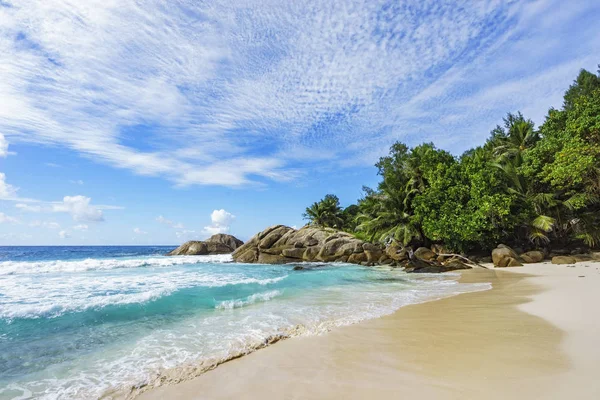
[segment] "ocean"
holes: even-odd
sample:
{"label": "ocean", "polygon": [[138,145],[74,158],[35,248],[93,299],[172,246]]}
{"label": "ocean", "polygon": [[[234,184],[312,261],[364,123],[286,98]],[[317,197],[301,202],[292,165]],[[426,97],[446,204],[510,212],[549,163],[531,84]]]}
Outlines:
{"label": "ocean", "polygon": [[163,255],[175,247],[90,246],[86,247],[0,247],[0,399],[42,399],[101,398],[165,380],[178,371],[184,371],[190,377],[203,371],[197,365],[208,365],[259,348],[273,338],[323,334],[331,329],[392,313],[402,306],[441,298],[464,292],[489,289],[489,284],[458,284],[458,274],[432,275],[413,275],[389,268],[373,268],[344,264],[302,264],[306,269],[294,271],[294,265],[232,264],[230,255],[173,257]]}

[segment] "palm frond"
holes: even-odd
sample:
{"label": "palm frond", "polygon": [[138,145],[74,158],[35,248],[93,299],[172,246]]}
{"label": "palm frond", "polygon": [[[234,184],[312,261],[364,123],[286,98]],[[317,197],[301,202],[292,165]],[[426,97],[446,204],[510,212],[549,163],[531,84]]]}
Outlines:
{"label": "palm frond", "polygon": [[549,232],[553,229],[556,222],[556,219],[553,218],[549,216],[544,215],[540,215],[534,219],[531,223],[532,226],[538,230],[545,232]]}

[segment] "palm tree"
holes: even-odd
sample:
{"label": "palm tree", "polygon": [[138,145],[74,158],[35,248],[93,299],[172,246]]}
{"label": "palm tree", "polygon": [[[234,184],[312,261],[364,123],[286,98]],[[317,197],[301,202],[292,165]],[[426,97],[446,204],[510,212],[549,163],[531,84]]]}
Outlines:
{"label": "palm tree", "polygon": [[368,190],[367,194],[359,203],[360,212],[356,218],[357,225],[356,231],[366,234],[369,241],[376,241],[384,243],[395,241],[407,245],[414,240],[422,240],[424,236],[418,226],[412,219],[410,214],[407,210],[407,202],[408,192],[406,187],[396,190],[384,187],[378,192]]}
{"label": "palm tree", "polygon": [[565,194],[560,192],[536,193],[532,182],[528,182],[518,169],[519,158],[508,159],[502,164],[498,163],[492,164],[503,171],[508,183],[507,192],[518,196],[522,203],[531,207],[534,213],[532,219],[525,224],[528,239],[538,245],[550,243],[550,234],[557,243],[564,243],[569,237],[581,240],[589,246],[594,246],[600,243],[600,229],[596,212],[580,212],[590,206],[600,202],[600,198],[597,193],[589,192],[569,194],[565,199]]}
{"label": "palm tree", "polygon": [[516,115],[510,114],[504,119],[505,123],[505,129],[499,128],[498,145],[493,149],[499,163],[503,163],[508,161],[512,161],[514,165],[519,166],[523,164],[523,154],[527,149],[532,147],[539,139],[539,135],[534,129],[534,123],[530,120],[526,120],[520,112]]}
{"label": "palm tree", "polygon": [[339,200],[337,196],[328,194],[321,201],[313,203],[310,207],[307,207],[303,216],[305,219],[309,220],[309,224],[318,226],[335,228],[340,229],[343,227],[344,219],[343,220],[342,210],[339,205]]}

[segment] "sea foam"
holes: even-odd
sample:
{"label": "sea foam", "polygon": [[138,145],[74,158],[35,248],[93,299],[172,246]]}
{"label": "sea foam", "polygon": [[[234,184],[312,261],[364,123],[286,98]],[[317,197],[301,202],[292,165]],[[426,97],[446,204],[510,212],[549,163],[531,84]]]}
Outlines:
{"label": "sea foam", "polygon": [[243,299],[229,300],[218,302],[215,306],[216,309],[221,309],[225,310],[230,309],[239,308],[254,304],[258,302],[265,302],[283,294],[283,292],[279,290],[267,291],[269,292],[258,293],[251,295]]}
{"label": "sea foam", "polygon": [[25,274],[58,273],[81,272],[99,270],[108,270],[126,268],[159,267],[168,267],[176,265],[204,263],[227,263],[232,261],[232,257],[228,254],[222,255],[186,256],[173,256],[169,257],[161,256],[150,257],[128,258],[92,259],[62,261],[61,260],[39,261],[6,261],[0,262],[0,275]]}
{"label": "sea foam", "polygon": [[34,278],[28,275],[18,274],[0,276],[0,318],[10,320],[17,318],[54,318],[70,312],[82,312],[88,310],[96,310],[109,306],[119,306],[151,302],[186,288],[215,288],[240,285],[252,285],[265,286],[277,283],[287,278],[287,273],[271,278],[250,277],[239,273],[191,271],[180,269],[143,274],[118,274],[114,275],[82,273],[78,274],[50,274],[40,275]]}

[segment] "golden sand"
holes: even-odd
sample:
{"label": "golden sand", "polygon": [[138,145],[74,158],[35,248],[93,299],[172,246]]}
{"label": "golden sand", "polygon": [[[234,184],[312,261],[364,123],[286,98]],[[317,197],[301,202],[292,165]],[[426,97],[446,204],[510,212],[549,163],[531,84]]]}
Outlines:
{"label": "golden sand", "polygon": [[142,394],[141,399],[465,399],[600,399],[600,314],[597,310],[600,298],[600,263],[581,263],[575,268],[540,263],[509,270],[474,270],[463,273],[461,280],[465,282],[492,282],[493,290],[465,294],[437,301],[403,307],[393,315],[338,329],[321,336],[296,338],[279,343],[221,366],[187,382],[158,388]]}

